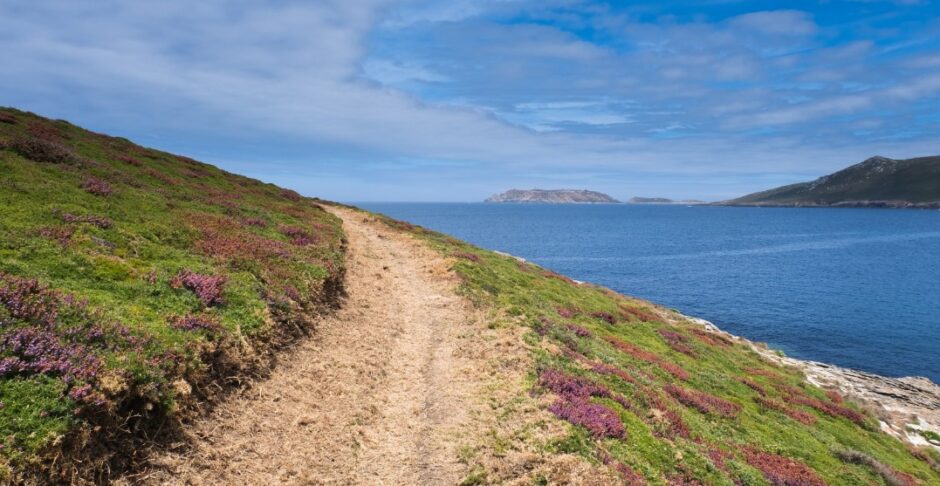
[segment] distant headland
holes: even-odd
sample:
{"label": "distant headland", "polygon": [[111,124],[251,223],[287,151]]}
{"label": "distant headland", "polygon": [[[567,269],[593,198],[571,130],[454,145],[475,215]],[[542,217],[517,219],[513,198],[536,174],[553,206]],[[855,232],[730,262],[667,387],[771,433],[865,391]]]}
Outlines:
{"label": "distant headland", "polygon": [[534,189],[528,190],[512,189],[505,192],[491,196],[484,201],[490,203],[565,203],[569,204],[582,203],[618,203],[621,202],[606,194],[594,191],[577,189],[556,189],[552,190]]}
{"label": "distant headland", "polygon": [[784,186],[717,203],[717,205],[740,206],[832,207],[914,208],[929,209],[940,208],[940,156],[924,157],[900,160],[879,156],[875,156],[837,172],[811,181]]}

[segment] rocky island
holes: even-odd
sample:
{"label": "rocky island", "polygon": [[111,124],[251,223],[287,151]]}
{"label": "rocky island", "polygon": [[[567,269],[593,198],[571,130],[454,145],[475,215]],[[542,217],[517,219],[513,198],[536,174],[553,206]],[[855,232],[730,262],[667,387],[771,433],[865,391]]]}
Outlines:
{"label": "rocky island", "polygon": [[505,192],[491,196],[484,201],[490,203],[619,203],[619,201],[606,194],[594,191],[574,189],[558,189],[552,190],[534,189],[528,190],[512,189]]}
{"label": "rocky island", "polygon": [[876,156],[842,170],[809,182],[797,183],[747,195],[739,198],[717,203],[718,205],[739,206],[833,207],[917,208],[922,209],[940,209],[940,155],[900,160],[880,156]]}

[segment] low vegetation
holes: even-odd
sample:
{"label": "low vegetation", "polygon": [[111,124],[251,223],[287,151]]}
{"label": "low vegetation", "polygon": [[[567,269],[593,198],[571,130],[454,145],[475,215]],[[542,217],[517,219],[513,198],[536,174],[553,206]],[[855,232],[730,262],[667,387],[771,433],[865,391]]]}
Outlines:
{"label": "low vegetation", "polygon": [[[544,395],[546,408],[556,419],[570,424],[567,436],[555,437],[517,429],[493,428],[490,442],[477,448],[477,455],[503,456],[510,450],[541,450],[545,455],[574,454],[605,468],[628,484],[791,485],[938,484],[940,477],[932,452],[915,449],[881,432],[876,419],[838,395],[807,384],[799,372],[767,362],[747,345],[705,329],[677,313],[588,284],[579,284],[536,265],[476,248],[452,238],[413,225],[378,216],[390,227],[415,234],[443,253],[454,257],[453,269],[463,278],[462,293],[495,315],[492,326],[525,326],[525,339],[534,357],[529,389],[519,391],[520,396]],[[479,484],[504,479],[497,470],[487,470],[488,461],[479,460],[467,484]],[[530,472],[533,484],[544,483],[546,478]]]}
{"label": "low vegetation", "polygon": [[78,477],[103,479],[107,471],[133,455],[135,442],[157,434],[165,437],[179,418],[245,376],[263,370],[271,350],[308,331],[317,313],[337,299],[343,277],[343,236],[340,222],[311,199],[183,157],[140,147],[124,139],[104,136],[20,111],[0,109],[0,290],[0,480],[56,482]]}

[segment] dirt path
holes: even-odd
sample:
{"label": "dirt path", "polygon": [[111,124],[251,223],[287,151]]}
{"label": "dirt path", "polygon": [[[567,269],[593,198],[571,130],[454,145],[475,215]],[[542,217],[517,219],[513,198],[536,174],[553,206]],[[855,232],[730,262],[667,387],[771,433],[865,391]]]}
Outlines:
{"label": "dirt path", "polygon": [[485,385],[482,323],[465,300],[455,295],[456,281],[445,260],[420,243],[367,220],[363,214],[343,209],[330,209],[343,219],[349,240],[347,298],[341,310],[321,323],[316,335],[286,356],[270,377],[216,408],[212,415],[192,427],[193,444],[157,457],[147,481],[164,484],[455,484],[462,476],[464,467],[457,461],[459,445],[475,433],[486,408],[477,397]]}

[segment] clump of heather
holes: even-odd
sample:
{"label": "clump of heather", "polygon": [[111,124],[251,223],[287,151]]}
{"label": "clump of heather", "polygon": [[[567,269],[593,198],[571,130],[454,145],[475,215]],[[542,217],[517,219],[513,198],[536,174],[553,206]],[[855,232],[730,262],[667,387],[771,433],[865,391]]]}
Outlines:
{"label": "clump of heather", "polygon": [[645,486],[647,483],[645,478],[642,474],[638,473],[628,466],[610,456],[610,454],[602,450],[598,454],[600,461],[604,464],[615,469],[623,478],[628,486]]}
{"label": "clump of heather", "polygon": [[607,340],[618,349],[640,360],[655,364],[668,373],[681,380],[686,381],[690,378],[689,373],[680,366],[667,361],[655,354],[640,348],[634,345],[612,337],[608,337]]}
{"label": "clump of heather", "polygon": [[580,397],[584,398],[592,396],[601,397],[609,397],[610,393],[605,387],[592,381],[588,378],[571,375],[555,369],[547,369],[540,374],[538,383],[541,386],[565,397]]}
{"label": "clump of heather", "polygon": [[591,312],[591,316],[606,322],[609,324],[616,324],[616,317],[611,314],[607,312],[601,311]]}
{"label": "clump of heather", "polygon": [[713,346],[728,347],[734,344],[731,339],[723,335],[716,333],[712,333],[700,328],[693,328],[692,332],[698,339],[706,344]]}
{"label": "clump of heather", "polygon": [[572,318],[578,315],[581,311],[576,307],[571,306],[565,307],[560,306],[556,308],[556,312],[562,317],[568,319]]}
{"label": "clump of heather", "polygon": [[38,232],[42,237],[56,241],[63,246],[67,246],[70,242],[75,230],[74,226],[66,225],[61,225],[57,226],[49,226],[40,228]]}
{"label": "clump of heather", "polygon": [[39,162],[62,164],[76,163],[80,158],[68,147],[56,142],[37,137],[17,137],[11,141],[9,148],[18,154],[28,159]]}
{"label": "clump of heather", "polygon": [[283,189],[281,192],[281,196],[291,201],[296,202],[301,201],[303,197],[295,191],[287,189]]}
{"label": "clump of heather", "polygon": [[555,415],[576,425],[583,426],[596,438],[610,437],[615,438],[623,438],[625,434],[625,429],[617,413],[605,405],[593,403],[584,398],[574,397],[575,398],[560,399],[549,406],[549,410]]}
{"label": "clump of heather", "polygon": [[12,124],[16,124],[17,122],[17,118],[12,115],[5,113],[0,113],[0,123]]}
{"label": "clump of heather", "polygon": [[171,326],[177,329],[189,331],[203,331],[214,332],[220,329],[220,325],[216,319],[206,315],[187,315],[175,318],[170,321]]}
{"label": "clump of heather", "polygon": [[719,415],[728,418],[736,416],[740,409],[740,405],[733,403],[700,391],[680,387],[673,384],[668,384],[663,388],[678,401],[687,406],[694,408],[703,413]]}
{"label": "clump of heather", "polygon": [[267,227],[267,223],[263,219],[257,218],[246,218],[241,221],[246,226],[263,228]]}
{"label": "clump of heather", "polygon": [[806,425],[813,425],[817,421],[816,417],[801,410],[794,409],[786,405],[785,403],[762,396],[754,397],[754,401],[766,409],[774,410],[785,414],[795,420]]}
{"label": "clump of heather", "polygon": [[79,216],[69,213],[62,214],[62,221],[69,223],[85,223],[103,229],[108,229],[113,225],[113,221],[109,218],[91,215]]}
{"label": "clump of heather", "polygon": [[658,332],[665,342],[674,350],[694,358],[696,355],[695,351],[688,345],[688,337],[679,333],[665,329],[658,329]]}
{"label": "clump of heather", "polygon": [[119,160],[130,165],[135,166],[141,166],[142,162],[139,160],[133,157],[125,155],[117,156],[118,160]]}
{"label": "clump of heather", "polygon": [[746,377],[742,377],[740,381],[755,391],[762,396],[766,396],[767,394],[766,390],[763,386],[751,379]]}
{"label": "clump of heather", "polygon": [[464,259],[474,262],[480,262],[480,258],[478,255],[468,252],[457,252],[452,255],[452,257]]}
{"label": "clump of heather", "polygon": [[559,399],[549,407],[550,411],[560,418],[564,419],[576,425],[584,426],[596,437],[623,437],[625,432],[624,427],[617,413],[604,405],[591,403],[589,397],[611,397],[610,392],[604,387],[586,378],[572,375],[553,369],[549,369],[542,372],[539,377],[539,385],[560,395]]}
{"label": "clump of heather", "polygon": [[791,396],[789,399],[794,403],[807,406],[834,417],[843,417],[863,427],[866,423],[866,418],[864,414],[855,410],[842,406],[825,402],[805,395],[803,396]]}
{"label": "clump of heather", "polygon": [[826,486],[825,482],[808,466],[794,459],[778,455],[751,449],[747,449],[744,454],[747,462],[752,466],[759,470],[770,483],[775,486]]}
{"label": "clump of heather", "polygon": [[590,331],[583,327],[573,323],[566,324],[566,328],[573,332],[576,336],[581,337],[589,337],[592,335]]}
{"label": "clump of heather", "polygon": [[835,404],[840,405],[844,403],[844,399],[840,393],[833,390],[829,390],[825,392],[827,397]]}
{"label": "clump of heather", "polygon": [[195,293],[204,306],[209,307],[222,303],[222,294],[227,278],[224,276],[208,275],[198,274],[187,269],[182,269],[178,275],[171,280],[170,285],[174,288],[179,288],[183,287]]}
{"label": "clump of heather", "polygon": [[861,426],[866,426],[866,416],[862,413],[847,407],[815,398],[808,395],[799,388],[782,385],[777,387],[783,394],[787,396],[787,400],[792,403],[807,406],[821,412],[833,417],[840,417],[845,418]]}
{"label": "clump of heather", "polygon": [[617,367],[603,363],[592,363],[591,366],[592,371],[603,374],[616,376],[629,383],[635,384],[637,383],[636,379],[625,371]]}
{"label": "clump of heather", "polygon": [[636,308],[628,306],[621,306],[621,314],[628,320],[642,322],[655,322],[659,321],[658,317],[647,309],[643,308]]}
{"label": "clump of heather", "polygon": [[868,455],[858,451],[852,450],[837,451],[836,456],[840,459],[845,462],[867,466],[880,475],[885,481],[885,483],[891,486],[918,486],[918,481],[910,475],[896,470],[890,466]]}
{"label": "clump of heather", "polygon": [[106,182],[96,177],[91,176],[85,179],[81,186],[85,191],[91,194],[102,197],[111,195],[113,192],[112,186]]}
{"label": "clump of heather", "polygon": [[316,237],[312,235],[306,230],[302,228],[294,226],[280,226],[280,232],[289,238],[292,245],[299,246],[305,246],[313,244],[317,242]]}

